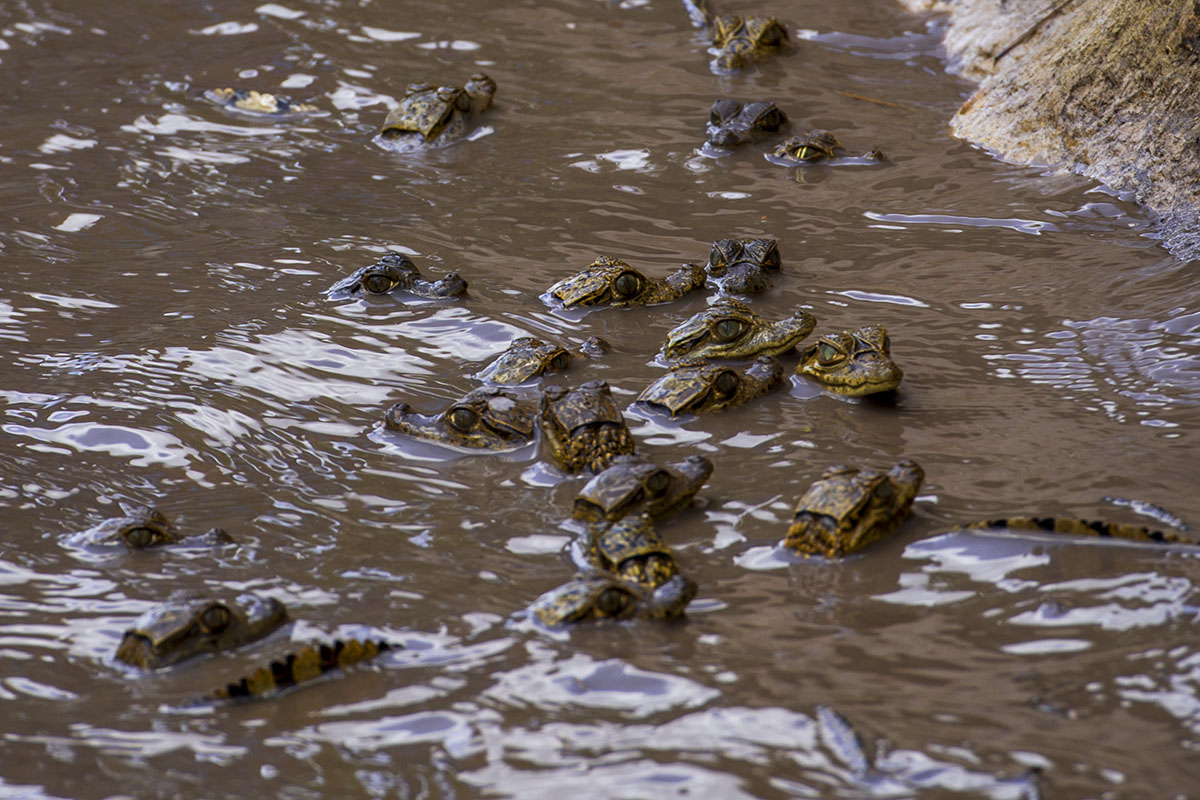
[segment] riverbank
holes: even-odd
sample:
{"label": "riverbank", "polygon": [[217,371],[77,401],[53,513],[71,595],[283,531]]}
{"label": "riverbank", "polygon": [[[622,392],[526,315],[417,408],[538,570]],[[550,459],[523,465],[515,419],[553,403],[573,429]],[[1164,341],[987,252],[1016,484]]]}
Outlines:
{"label": "riverbank", "polygon": [[1153,4],[1138,0],[1069,0],[1059,3],[1001,0],[898,0],[911,11],[944,11],[951,15],[944,39],[948,70],[979,82],[979,88],[950,120],[955,135],[990,150],[1009,162],[1064,168],[1095,179],[1134,198],[1157,215],[1164,247],[1184,261],[1200,257],[1200,5],[1188,0],[1166,0]]}

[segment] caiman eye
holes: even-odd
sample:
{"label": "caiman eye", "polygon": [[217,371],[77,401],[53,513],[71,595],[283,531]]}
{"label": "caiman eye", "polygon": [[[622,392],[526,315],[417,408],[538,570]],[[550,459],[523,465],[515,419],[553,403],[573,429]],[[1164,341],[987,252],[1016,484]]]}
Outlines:
{"label": "caiman eye", "polygon": [[231,619],[231,615],[229,611],[226,607],[219,605],[214,605],[206,609],[201,615],[200,620],[203,627],[210,633],[219,633],[225,629],[230,623]]}
{"label": "caiman eye", "polygon": [[615,588],[607,588],[596,598],[596,608],[602,615],[611,617],[620,615],[629,605],[630,597],[624,592]]}
{"label": "caiman eye", "polygon": [[141,526],[130,529],[124,533],[124,540],[129,547],[138,549],[150,547],[154,544],[157,537],[156,532],[147,527]]}
{"label": "caiman eye", "polygon": [[881,348],[885,353],[889,353],[891,344],[890,340],[890,336],[885,334],[882,340]]}
{"label": "caiman eye", "polygon": [[818,351],[818,360],[821,365],[830,365],[842,360],[844,357],[843,353],[837,348],[830,344],[822,342],[819,346]]}
{"label": "caiman eye", "polygon": [[570,363],[570,355],[565,352],[560,352],[551,360],[549,366],[551,370],[560,371],[567,369]]}
{"label": "caiman eye", "polygon": [[773,109],[760,117],[758,123],[760,128],[769,132],[773,132],[779,129],[782,123],[778,109]]}
{"label": "caiman eye", "polygon": [[742,104],[732,99],[725,98],[716,100],[710,110],[710,122],[715,125],[718,125],[725,120],[737,115],[742,108]]}
{"label": "caiman eye", "polygon": [[467,407],[460,406],[452,410],[448,416],[448,421],[451,426],[461,432],[467,432],[473,429],[479,421],[479,414],[472,409]]}
{"label": "caiman eye", "polygon": [[723,397],[727,397],[733,394],[737,390],[739,382],[738,376],[733,371],[723,371],[717,378],[714,384],[717,394]]}
{"label": "caiman eye", "polygon": [[719,321],[713,326],[713,332],[716,339],[723,342],[731,341],[737,338],[743,334],[747,328],[746,324],[742,320],[731,318],[727,318]]}
{"label": "caiman eye", "polygon": [[890,480],[885,479],[875,486],[874,495],[877,499],[885,501],[889,500],[893,494],[893,488]]}
{"label": "caiman eye", "polygon": [[380,273],[375,273],[367,276],[363,279],[362,284],[365,291],[374,294],[384,294],[391,290],[396,284],[391,278],[384,274]]}
{"label": "caiman eye", "polygon": [[665,493],[670,486],[671,480],[669,473],[662,471],[657,471],[648,476],[645,480],[643,485],[647,494],[652,497],[657,497]]}
{"label": "caiman eye", "polygon": [[783,37],[783,32],[777,22],[767,26],[763,31],[759,38],[760,43],[767,46],[774,46],[780,44]]}
{"label": "caiman eye", "polygon": [[460,111],[464,112],[469,110],[471,106],[471,99],[464,91],[455,98],[455,107]]}
{"label": "caiman eye", "polygon": [[625,298],[630,298],[640,294],[642,287],[642,280],[636,273],[630,272],[624,272],[613,282],[613,291],[618,297]]}

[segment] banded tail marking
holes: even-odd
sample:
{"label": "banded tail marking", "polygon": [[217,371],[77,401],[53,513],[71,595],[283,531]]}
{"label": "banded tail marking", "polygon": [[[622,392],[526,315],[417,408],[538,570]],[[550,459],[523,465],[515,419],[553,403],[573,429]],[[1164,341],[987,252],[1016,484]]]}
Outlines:
{"label": "banded tail marking", "polygon": [[395,647],[382,639],[377,641],[350,639],[346,641],[336,640],[331,644],[321,643],[307,646],[295,653],[290,653],[281,661],[273,661],[266,667],[260,667],[238,681],[214,692],[212,697],[216,699],[233,699],[261,697],[318,677],[324,673],[368,660]]}

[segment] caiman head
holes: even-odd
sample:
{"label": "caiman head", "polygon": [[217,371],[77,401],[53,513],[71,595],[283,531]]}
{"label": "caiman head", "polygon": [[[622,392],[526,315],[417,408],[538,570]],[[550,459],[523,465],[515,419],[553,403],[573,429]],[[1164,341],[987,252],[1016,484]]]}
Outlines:
{"label": "caiman head", "polygon": [[912,504],[924,478],[924,471],[915,461],[903,460],[886,473],[843,466],[832,467],[813,483],[798,502],[784,544],[804,555],[822,555],[833,558],[856,552],[893,532],[910,513]]}
{"label": "caiman head", "polygon": [[765,319],[752,311],[748,305],[732,297],[722,296],[705,309],[685,321],[670,332],[663,353],[669,359],[747,358],[762,355],[777,355],[790,349],[813,330],[817,320],[803,309],[796,309],[791,316],[774,322]]}
{"label": "caiman head", "polygon": [[616,456],[634,452],[635,443],[606,381],[598,380],[585,383],[573,389],[557,386],[544,388],[539,408],[541,427],[555,459],[569,472],[584,470],[599,471],[607,467]]}
{"label": "caiman head", "polygon": [[636,402],[661,409],[672,415],[714,413],[738,406],[779,386],[783,381],[783,367],[777,359],[769,356],[761,356],[741,374],[731,367],[688,361],[678,364],[648,387],[638,397]]}
{"label": "caiman head", "polygon": [[156,509],[143,507],[135,509],[125,516],[106,520],[79,535],[80,543],[99,546],[112,545],[121,545],[129,549],[145,549],[180,542],[182,537],[165,515]]}
{"label": "caiman head", "polygon": [[712,43],[717,52],[714,64],[718,70],[730,71],[744,68],[753,62],[779,52],[786,45],[788,38],[786,28],[773,17],[718,16],[712,20]]}
{"label": "caiman head", "polygon": [[521,337],[514,340],[505,352],[500,355],[497,359],[475,375],[476,379],[490,383],[504,385],[516,385],[549,372],[560,372],[566,370],[571,364],[571,353],[563,347],[531,337]]}
{"label": "caiman head", "polygon": [[793,136],[777,146],[773,153],[779,159],[797,164],[810,164],[834,158],[844,151],[835,135],[826,130],[815,129],[802,136]]}
{"label": "caiman head", "polygon": [[455,271],[451,271],[435,282],[424,279],[413,262],[405,255],[391,252],[381,257],[378,262],[359,269],[348,277],[337,282],[326,291],[326,295],[383,295],[398,291],[404,291],[421,296],[435,299],[460,295],[466,291],[468,283]]}
{"label": "caiman head", "polygon": [[473,119],[490,107],[496,91],[496,83],[485,74],[477,73],[462,87],[451,86],[435,87],[428,84],[411,84],[397,106],[388,114],[380,134],[387,140],[409,135],[419,135],[426,144],[447,144],[462,137],[469,128]]}
{"label": "caiman head", "polygon": [[440,413],[429,415],[417,414],[407,403],[397,403],[388,409],[385,416],[385,424],[388,429],[441,444],[473,449],[510,450],[527,444],[532,438],[534,430],[534,407],[517,396],[495,387],[484,387],[472,391]]}
{"label": "caiman head", "polygon": [[243,594],[233,602],[183,593],[174,595],[161,605],[143,614],[124,635],[115,655],[116,659],[142,669],[153,669],[173,664],[197,654],[232,649],[265,636],[287,621],[287,613],[283,604],[274,598]]}
{"label": "caiman head", "polygon": [[588,559],[592,566],[600,570],[610,572],[623,580],[637,584],[648,590],[654,590],[679,573],[672,551],[655,529],[651,515],[644,511],[613,522],[590,523],[588,527]]}
{"label": "caiman head", "polygon": [[817,381],[829,391],[850,396],[859,396],[896,390],[904,374],[890,357],[890,339],[884,327],[872,325],[822,336],[817,342],[805,347],[797,372]]}
{"label": "caiman head", "polygon": [[708,143],[712,146],[731,150],[769,134],[776,133],[788,122],[788,116],[771,101],[754,101],[745,103],[729,98],[721,98],[714,102],[710,111],[710,120],[707,127]]}
{"label": "caiman head", "polygon": [[124,548],[132,550],[148,549],[165,545],[178,544],[186,546],[215,546],[234,543],[234,539],[224,529],[212,528],[202,534],[184,537],[163,513],[154,508],[135,508],[123,517],[105,520],[87,530],[70,535],[63,540],[66,545],[102,548]]}
{"label": "caiman head", "polygon": [[723,291],[746,294],[764,292],[770,285],[770,275],[781,270],[781,258],[776,240],[764,238],[755,240],[733,239],[723,239],[713,243],[705,269],[713,284]]}
{"label": "caiman head", "polygon": [[620,260],[607,256],[601,256],[579,273],[556,283],[548,291],[549,295],[563,303],[564,307],[607,305],[617,307],[652,304],[673,300],[692,290],[701,288],[705,282],[702,271],[694,265],[685,264],[674,274],[664,279],[652,279]]}
{"label": "caiman head", "polygon": [[595,476],[581,489],[574,502],[572,516],[577,519],[594,522],[615,521],[644,510],[656,519],[664,518],[687,506],[714,470],[712,462],[702,455],[692,455],[683,461],[661,467],[640,454],[615,457],[610,466]]}
{"label": "caiman head", "polygon": [[571,581],[544,594],[530,606],[529,612],[532,619],[547,627],[554,628],[588,620],[645,618],[668,619],[680,617],[696,592],[696,584],[682,575],[676,575],[658,588],[650,592],[605,573],[593,572],[577,574]]}

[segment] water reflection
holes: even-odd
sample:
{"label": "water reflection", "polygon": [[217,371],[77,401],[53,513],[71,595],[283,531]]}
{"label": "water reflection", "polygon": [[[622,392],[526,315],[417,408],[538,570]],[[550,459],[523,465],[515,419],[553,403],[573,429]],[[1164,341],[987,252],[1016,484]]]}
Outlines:
{"label": "water reflection", "polygon": [[[581,0],[393,8],[377,3],[186,3],[172,9],[32,0],[7,7],[0,22],[0,61],[12,72],[0,161],[17,177],[0,187],[9,223],[1,233],[0,338],[7,364],[0,390],[0,507],[9,533],[0,544],[0,703],[6,711],[0,796],[231,794],[253,784],[263,795],[558,796],[1033,796],[1024,770],[1036,765],[1063,795],[1183,794],[1194,790],[1187,740],[1200,732],[1193,557],[1180,551],[940,532],[936,521],[978,509],[1072,508],[1108,495],[1153,500],[1195,518],[1196,292],[1192,271],[1157,250],[1149,217],[1119,195],[1073,177],[1006,165],[949,138],[944,122],[969,91],[936,60],[937,24],[886,5],[809,4],[789,20],[796,51],[745,73],[715,77],[682,3]],[[550,467],[534,446],[506,456],[422,451],[377,429],[390,402],[439,407],[478,385],[471,376],[515,337],[530,334],[573,346],[601,334],[613,351],[571,366],[571,384],[604,377],[626,404],[662,371],[654,356],[668,332],[706,300],[582,314],[545,309],[536,295],[604,253],[663,275],[725,236],[778,238],[787,263],[771,290],[752,301],[768,317],[805,305],[829,328],[887,325],[909,375],[894,407],[842,401],[801,382],[726,416],[675,421],[629,409],[640,452],[668,462],[702,451],[717,464],[702,505],[663,529],[702,592],[681,626],[595,626],[553,639],[507,620],[568,573],[566,511],[582,480]],[[894,538],[845,563],[789,559],[774,550],[802,488],[830,463],[889,463],[916,457],[938,492]],[[263,591],[287,599],[296,620],[281,639],[137,679],[109,659],[128,622],[174,589]],[[801,185],[751,147],[713,160],[699,155],[708,109],[716,96],[775,99],[796,119],[884,149],[888,168],[810,170]],[[450,81],[485,66],[501,87],[480,137],[437,152],[397,156],[370,141],[410,80]],[[181,708],[193,696],[313,638],[367,632],[405,645],[378,665],[336,675],[257,705]],[[169,552],[84,561],[60,542],[124,504],[156,502],[195,529],[226,526],[240,542],[230,553]],[[457,268],[472,285],[462,302],[330,302],[320,293],[356,266],[389,250],[420,257],[435,274]],[[219,85],[285,92],[326,111],[313,119],[249,118],[211,104],[201,93]],[[860,748],[822,720],[819,703],[843,712],[868,743]]]}

